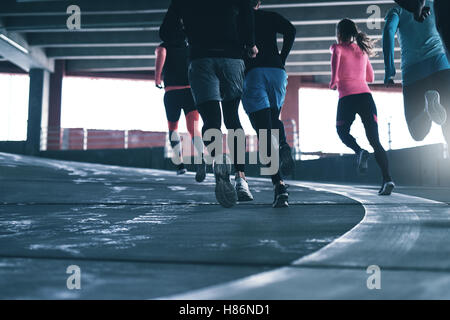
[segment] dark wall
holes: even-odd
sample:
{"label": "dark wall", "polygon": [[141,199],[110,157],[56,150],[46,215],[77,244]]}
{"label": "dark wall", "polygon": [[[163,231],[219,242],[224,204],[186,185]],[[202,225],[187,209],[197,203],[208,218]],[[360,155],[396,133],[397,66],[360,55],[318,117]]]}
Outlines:
{"label": "dark wall", "polygon": [[22,155],[26,154],[26,150],[25,149],[26,145],[26,141],[0,141],[0,152],[10,153],[15,154],[22,154]]}
{"label": "dark wall", "polygon": [[[443,145],[438,144],[408,149],[398,150],[388,152],[393,177],[397,184],[402,185],[431,186],[450,186],[450,160],[443,157],[444,152]],[[97,150],[47,151],[39,153],[43,157],[62,160],[76,161],[144,168],[171,170],[176,169],[170,159],[164,159],[164,148],[145,148],[141,149],[111,150]],[[373,156],[371,155],[369,172],[365,175],[360,177],[356,172],[355,156],[345,156],[306,161],[297,161],[294,177],[287,177],[299,180],[331,182],[343,182],[375,184],[381,183],[381,174]],[[24,143],[0,143],[0,151],[23,154]],[[259,176],[259,165],[247,165],[246,170],[248,176]],[[194,170],[194,165],[187,165],[188,169]]]}
{"label": "dark wall", "polygon": [[[390,151],[388,153],[392,175],[397,184],[402,185],[433,186],[450,186],[450,160],[443,157],[444,153],[443,145],[439,144],[414,148]],[[356,161],[354,156],[345,156],[298,162],[296,166],[295,178],[300,180],[321,181],[337,182],[374,183],[381,183],[381,173],[375,161],[373,155],[371,155],[368,174],[360,177],[356,171]]]}

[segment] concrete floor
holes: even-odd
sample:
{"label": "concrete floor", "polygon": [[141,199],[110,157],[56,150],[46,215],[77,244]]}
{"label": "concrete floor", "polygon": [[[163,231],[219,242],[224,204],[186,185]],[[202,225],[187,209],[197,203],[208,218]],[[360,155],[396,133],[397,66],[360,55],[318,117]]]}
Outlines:
{"label": "concrete floor", "polygon": [[[249,179],[256,201],[225,210],[215,203],[213,178],[209,176],[203,184],[196,184],[192,174],[180,177],[168,172],[56,161],[4,154],[0,154],[0,299],[143,299],[156,298],[181,299],[450,299],[450,189],[399,187],[395,196],[384,198],[377,197],[377,186],[321,184],[308,182],[290,182],[291,208],[271,209],[272,193],[270,182],[262,179]],[[68,290],[66,269],[70,264],[81,267],[81,290]],[[375,264],[381,268],[381,290],[368,290],[366,268]]]}
{"label": "concrete floor", "polygon": [[[0,298],[7,299],[147,299],[174,295],[221,284],[285,266],[324,247],[351,229],[363,219],[364,209],[360,203],[345,196],[310,189],[300,186],[291,186],[291,208],[274,210],[271,206],[272,190],[269,180],[251,179],[251,185],[256,201],[227,209],[221,207],[215,202],[213,177],[209,176],[203,184],[196,184],[192,173],[179,178],[172,172],[114,167],[110,166],[65,162],[5,154],[0,155]],[[75,264],[81,268],[81,290],[68,290],[66,268]]]}

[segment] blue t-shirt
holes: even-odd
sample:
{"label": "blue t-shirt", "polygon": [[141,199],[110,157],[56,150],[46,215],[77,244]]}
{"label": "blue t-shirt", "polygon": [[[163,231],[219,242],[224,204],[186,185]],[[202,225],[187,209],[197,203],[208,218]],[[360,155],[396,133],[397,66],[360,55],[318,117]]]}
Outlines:
{"label": "blue t-shirt", "polygon": [[[431,10],[431,15],[422,23],[417,22],[412,14],[398,6],[390,10],[386,17],[386,23],[383,35],[383,48],[385,59],[385,81],[396,74],[394,59],[395,35],[397,33],[401,48],[403,83],[407,85],[427,77],[441,70],[450,69],[450,65],[446,56],[446,51],[436,27],[434,10]],[[433,0],[427,0],[426,5],[433,8]]]}

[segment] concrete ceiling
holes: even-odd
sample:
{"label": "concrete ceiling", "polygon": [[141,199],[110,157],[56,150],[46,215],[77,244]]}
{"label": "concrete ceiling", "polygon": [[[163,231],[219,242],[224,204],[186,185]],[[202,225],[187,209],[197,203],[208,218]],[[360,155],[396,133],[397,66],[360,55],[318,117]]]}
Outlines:
{"label": "concrete ceiling", "polygon": [[[0,33],[20,46],[13,45],[0,36],[0,60],[6,59],[27,71],[33,67],[40,67],[52,70],[54,59],[67,60],[67,71],[77,73],[133,71],[154,71],[154,52],[160,41],[158,34],[159,27],[170,0],[47,0],[1,0],[0,5]],[[367,12],[369,5],[376,5],[381,9],[380,20],[381,29],[384,25],[383,18],[394,3],[389,0],[354,1],[306,0],[263,0],[265,9],[278,12],[293,22],[297,29],[297,36],[294,48],[287,64],[287,69],[290,74],[315,76],[316,82],[323,83],[330,81],[330,59],[329,46],[334,43],[335,25],[340,19],[346,17],[356,20],[360,29],[377,39],[381,39],[382,29],[370,30],[367,24],[368,19],[372,14]],[[66,25],[68,17],[67,8],[71,5],[78,5],[81,9],[81,30],[69,30]],[[377,82],[381,82],[384,74],[384,67],[380,40],[377,45],[378,56],[372,59],[375,70]],[[399,69],[400,53],[397,48],[396,60]]]}

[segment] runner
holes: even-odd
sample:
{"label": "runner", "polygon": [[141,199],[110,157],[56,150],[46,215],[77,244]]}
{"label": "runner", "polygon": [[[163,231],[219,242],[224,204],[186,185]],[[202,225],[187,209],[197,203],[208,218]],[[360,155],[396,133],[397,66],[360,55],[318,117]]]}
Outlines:
{"label": "runner", "polygon": [[[385,63],[385,83],[389,85],[394,83],[393,79],[396,74],[394,59],[395,34],[398,33],[402,54],[403,89],[405,116],[412,138],[417,141],[421,141],[428,135],[433,122],[441,126],[447,143],[450,143],[450,122],[447,118],[450,106],[450,67],[442,41],[436,29],[434,11],[430,13],[430,18],[421,23],[416,22],[408,12],[397,5],[387,14],[386,23],[383,35],[383,47]],[[432,6],[434,1],[427,0],[425,5]]]}
{"label": "runner", "polygon": [[[191,1],[179,0],[173,0],[164,19],[160,32],[162,39],[171,39],[177,29],[184,27],[189,42],[190,52],[189,78],[195,102],[202,118],[204,125],[202,130],[203,134],[210,129],[220,130],[222,121],[222,112],[227,129],[242,130],[238,110],[243,89],[244,67],[243,56],[244,48],[251,57],[256,57],[257,51],[254,40],[254,16],[249,0],[195,0]],[[236,173],[235,186],[232,185],[229,176],[231,172],[230,168],[227,164],[220,161],[214,163],[214,172],[216,180],[216,187],[215,191],[218,202],[225,207],[232,207],[238,201],[252,201],[253,197],[249,189],[245,176],[245,163],[238,163],[238,144],[235,142],[234,155],[234,165]],[[205,141],[206,146],[213,141]],[[213,158],[216,153],[212,152]]]}
{"label": "runner", "polygon": [[446,0],[435,0],[434,8],[436,19],[437,28],[441,35],[441,37],[446,47],[447,53],[450,54],[450,22],[449,18],[450,8],[450,1]]}
{"label": "runner", "polygon": [[[287,83],[287,75],[284,69],[285,63],[295,41],[296,29],[290,22],[277,13],[262,10],[258,10],[261,4],[261,0],[251,0],[252,5],[255,9],[255,25],[256,45],[259,51],[258,56],[254,59],[246,59],[246,75],[244,84],[243,105],[259,138],[260,130],[268,130],[267,148],[269,155],[272,147],[271,130],[275,129],[279,130],[279,137],[281,168],[282,174],[290,174],[294,167],[290,146],[287,144],[284,126],[279,118],[281,109],[284,103]],[[279,171],[271,177],[274,188],[274,196],[273,207],[288,207],[288,193]],[[283,46],[280,54],[277,45],[277,33],[283,34]]]}
{"label": "runner", "polygon": [[[450,22],[448,18],[448,14],[450,11],[450,1],[446,0],[435,0],[434,7],[435,14],[436,18],[436,24],[447,50],[447,53],[450,49]],[[417,21],[422,22],[428,17],[429,17],[431,12],[430,7],[426,6],[426,0],[395,0],[401,7],[414,14],[414,17]]]}
{"label": "runner", "polygon": [[[183,161],[180,137],[178,133],[178,124],[182,109],[184,110],[187,128],[191,136],[195,148],[199,155],[203,155],[203,145],[200,131],[198,127],[199,118],[199,114],[195,107],[188,80],[188,47],[184,35],[180,32],[178,39],[171,42],[163,42],[156,50],[156,60],[155,83],[158,88],[163,88],[162,83],[164,81],[165,92],[164,101],[169,130],[169,137],[173,151],[177,153],[178,160],[179,164],[177,170],[178,175],[185,174],[187,170],[184,165]],[[196,176],[195,178],[197,182],[203,182],[206,176],[206,165],[202,160],[202,164],[197,164]]]}
{"label": "runner", "polygon": [[337,34],[338,44],[334,44],[331,48],[332,54],[332,76],[330,88],[339,91],[339,100],[337,116],[337,131],[342,142],[356,153],[359,172],[365,172],[368,167],[369,153],[358,145],[355,139],[350,133],[351,126],[355,119],[356,114],[359,114],[364,125],[368,140],[375,152],[375,157],[383,176],[383,183],[378,195],[390,195],[395,187],[390,175],[387,155],[379,140],[377,110],[370,89],[367,84],[374,81],[374,72],[369,59],[373,46],[367,35],[358,31],[354,22],[348,19],[344,19],[337,24]]}

